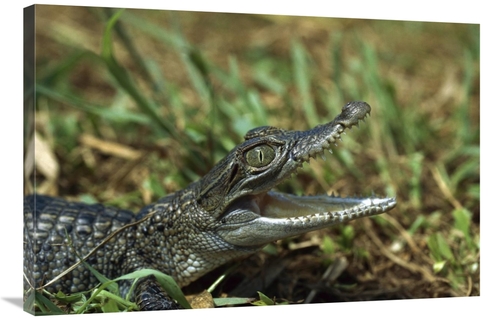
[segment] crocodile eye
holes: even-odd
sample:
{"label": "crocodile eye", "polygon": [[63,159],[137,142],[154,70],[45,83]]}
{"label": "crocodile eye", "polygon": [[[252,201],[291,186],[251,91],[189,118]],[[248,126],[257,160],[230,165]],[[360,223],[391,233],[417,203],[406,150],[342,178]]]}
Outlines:
{"label": "crocodile eye", "polygon": [[273,148],[268,145],[259,145],[249,150],[245,153],[245,157],[246,161],[249,165],[253,167],[260,168],[265,166],[272,162],[275,157],[275,152]]}

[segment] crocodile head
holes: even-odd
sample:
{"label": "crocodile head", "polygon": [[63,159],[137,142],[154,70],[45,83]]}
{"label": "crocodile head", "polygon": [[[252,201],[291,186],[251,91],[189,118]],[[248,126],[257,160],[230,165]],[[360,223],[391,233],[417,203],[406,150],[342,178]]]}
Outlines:
{"label": "crocodile head", "polygon": [[255,249],[273,241],[315,230],[361,217],[383,213],[396,206],[395,198],[370,198],[321,196],[298,196],[270,191],[271,189],[296,172],[304,163],[328,150],[340,140],[341,134],[367,116],[372,109],[366,102],[350,102],[344,106],[341,113],[332,121],[305,131],[290,131],[272,127],[259,127],[248,132],[243,143],[237,146],[204,177],[196,185],[196,201],[200,209],[209,215],[210,231],[214,233],[226,243],[239,248]]}

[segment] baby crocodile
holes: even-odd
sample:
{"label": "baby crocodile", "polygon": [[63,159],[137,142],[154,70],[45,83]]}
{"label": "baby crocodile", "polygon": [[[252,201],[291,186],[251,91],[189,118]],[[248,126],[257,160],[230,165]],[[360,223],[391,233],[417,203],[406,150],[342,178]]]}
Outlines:
{"label": "baby crocodile", "polygon": [[[137,215],[130,211],[108,207],[98,204],[88,205],[40,195],[26,196],[24,202],[24,267],[25,289],[43,287],[48,291],[70,293],[87,290],[100,283],[82,263],[56,280],[52,280],[85,256],[85,262],[110,279],[144,268],[155,269],[171,276],[182,287],[217,267],[235,258],[252,254],[271,242],[358,218],[387,212],[396,206],[395,198],[312,196],[298,196],[270,190],[297,171],[304,163],[328,150],[340,140],[341,134],[367,116],[372,109],[366,102],[350,102],[343,107],[340,115],[330,122],[305,131],[290,131],[270,126],[260,127],[249,131],[245,136],[245,141],[236,147],[200,180],[192,183],[185,189],[166,196],[155,203],[145,206]],[[135,299],[141,310],[173,309],[178,306],[159,285],[155,276],[142,278],[134,289]],[[126,282],[119,287],[122,294],[128,291],[130,283]]]}

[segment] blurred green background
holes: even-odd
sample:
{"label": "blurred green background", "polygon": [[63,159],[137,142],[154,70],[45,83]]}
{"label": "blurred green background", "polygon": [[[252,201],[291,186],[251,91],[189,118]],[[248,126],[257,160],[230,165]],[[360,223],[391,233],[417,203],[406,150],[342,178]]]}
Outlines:
{"label": "blurred green background", "polygon": [[[240,279],[267,272],[276,265],[282,269],[269,286],[255,288],[278,301],[298,302],[308,297],[330,265],[346,257],[348,263],[337,279],[317,290],[312,302],[369,300],[479,295],[479,25],[465,24],[344,19],[241,14],[95,8],[36,5],[36,84],[32,89],[35,94],[35,117],[26,117],[26,159],[30,159],[30,146],[35,146],[35,163],[26,162],[25,192],[50,194],[87,202],[100,202],[135,210],[198,179],[241,140],[248,129],[266,124],[289,129],[306,129],[334,118],[348,100],[364,100],[372,106],[371,117],[357,129],[350,131],[326,161],[313,161],[294,178],[278,187],[282,191],[304,194],[368,195],[373,192],[397,197],[398,206],[388,214],[282,241],[244,262],[213,294],[219,296],[236,291]],[[186,290],[196,292],[223,272],[216,270]],[[36,125],[32,136],[30,121]]]}

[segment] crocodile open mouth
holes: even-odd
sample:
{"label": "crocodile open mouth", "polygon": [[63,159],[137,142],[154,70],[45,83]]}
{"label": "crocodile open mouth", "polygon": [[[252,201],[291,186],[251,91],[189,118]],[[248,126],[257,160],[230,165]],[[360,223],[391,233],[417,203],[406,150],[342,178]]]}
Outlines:
{"label": "crocodile open mouth", "polygon": [[[227,242],[240,246],[249,246],[262,245],[277,240],[315,230],[358,218],[382,213],[391,210],[396,204],[395,198],[363,197],[340,197],[324,195],[308,196],[301,196],[271,191],[277,185],[288,178],[312,158],[323,157],[326,150],[331,151],[332,146],[341,140],[340,135],[366,117],[371,112],[371,107],[363,102],[351,102],[344,106],[340,115],[330,122],[305,131],[285,131],[273,129],[256,129],[247,134],[247,138],[262,140],[266,138],[275,141],[289,141],[289,143],[283,142],[283,149],[275,152],[276,156],[254,176],[250,176],[244,181],[252,186],[251,191],[232,200],[230,205],[225,209],[222,218],[221,234]],[[271,168],[274,162],[279,169]],[[248,144],[255,142],[249,139]]]}
{"label": "crocodile open mouth", "polygon": [[258,195],[247,196],[237,200],[229,207],[224,216],[224,228],[229,232],[224,232],[224,239],[230,243],[241,246],[252,245],[263,245],[287,237],[294,236],[340,223],[367,216],[375,215],[388,211],[396,206],[396,198],[383,198],[371,197],[367,198],[323,196],[298,196],[272,191]]}

